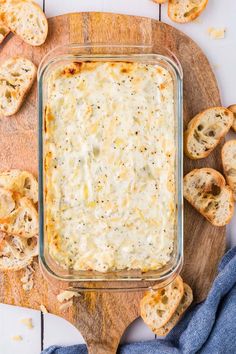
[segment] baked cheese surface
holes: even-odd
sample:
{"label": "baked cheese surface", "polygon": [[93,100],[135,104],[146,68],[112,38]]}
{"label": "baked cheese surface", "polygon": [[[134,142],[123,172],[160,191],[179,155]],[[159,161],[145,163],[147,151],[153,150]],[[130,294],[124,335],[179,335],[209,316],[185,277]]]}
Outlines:
{"label": "baked cheese surface", "polygon": [[77,270],[95,270],[101,272],[122,269],[139,269],[143,271],[159,269],[170,260],[175,234],[176,215],[175,196],[175,142],[174,91],[172,77],[167,70],[157,65],[138,63],[106,62],[87,62],[83,63],[72,63],[56,69],[50,76],[48,82],[48,96],[45,120],[44,148],[45,182],[45,224],[50,256],[62,267]]}

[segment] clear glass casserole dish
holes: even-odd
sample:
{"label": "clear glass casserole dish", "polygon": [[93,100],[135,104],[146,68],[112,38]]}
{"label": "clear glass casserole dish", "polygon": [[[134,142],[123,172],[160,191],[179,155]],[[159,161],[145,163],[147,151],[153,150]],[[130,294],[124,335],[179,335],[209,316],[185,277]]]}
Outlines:
{"label": "clear glass casserole dish", "polygon": [[[183,261],[183,195],[182,188],[183,166],[183,140],[182,136],[183,132],[182,120],[182,84],[183,76],[181,66],[176,57],[166,49],[149,46],[103,45],[104,44],[82,45],[76,44],[74,45],[68,45],[56,48],[46,55],[43,59],[38,70],[38,88],[39,110],[38,124],[39,144],[39,207],[40,229],[40,262],[44,272],[55,278],[69,282],[71,287],[81,290],[118,289],[134,290],[139,289],[154,285],[165,284],[169,282],[180,272]],[[110,62],[139,63],[157,65],[165,69],[170,73],[174,85],[175,147],[175,201],[176,207],[175,211],[176,215],[174,246],[172,251],[170,261],[162,267],[156,270],[149,270],[144,272],[135,269],[129,270],[126,269],[114,271],[101,272],[88,270],[81,271],[70,268],[66,269],[60,266],[50,255],[48,237],[45,225],[45,191],[48,187],[45,180],[45,109],[48,99],[48,77],[60,66],[70,64],[74,62],[84,63],[87,62]]]}

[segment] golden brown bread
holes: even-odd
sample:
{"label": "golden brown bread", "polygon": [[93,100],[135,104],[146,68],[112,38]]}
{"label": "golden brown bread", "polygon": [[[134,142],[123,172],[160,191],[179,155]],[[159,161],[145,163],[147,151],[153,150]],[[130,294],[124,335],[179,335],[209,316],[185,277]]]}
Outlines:
{"label": "golden brown bread", "polygon": [[29,60],[25,58],[21,57],[12,57],[3,62],[0,67],[0,115],[6,116],[10,116],[16,113],[20,108],[23,102],[26,95],[30,89],[35,79],[36,75],[36,68],[34,64]]}
{"label": "golden brown bread", "polygon": [[188,201],[194,207],[211,223],[216,226],[223,226],[229,223],[233,215],[234,209],[233,193],[230,188],[226,183],[224,177],[217,171],[211,168],[202,168],[200,169],[196,169],[188,173],[184,178],[184,196]]}
{"label": "golden brown bread", "polygon": [[8,270],[15,271],[24,268],[32,263],[33,257],[38,255],[38,238],[37,236],[27,239],[17,236],[9,235],[4,233],[0,231],[0,271],[10,271]]}
{"label": "golden brown bread", "polygon": [[5,25],[3,21],[0,20],[0,45],[7,36],[10,32],[10,29]]}
{"label": "golden brown bread", "polygon": [[36,179],[32,174],[27,171],[20,170],[16,169],[0,172],[0,187],[11,191],[16,192],[21,194],[21,196],[25,196],[33,201],[33,203],[37,203],[38,201],[38,183]]}
{"label": "golden brown bread", "polygon": [[16,205],[12,191],[6,190],[5,189],[0,187],[0,218],[2,218],[6,217],[15,209]]}
{"label": "golden brown bread", "polygon": [[38,213],[33,203],[29,199],[25,197],[21,197],[19,193],[9,191],[11,194],[11,199],[9,199],[12,204],[15,203],[14,208],[10,207],[8,209],[8,214],[3,215],[0,219],[0,230],[11,235],[21,236],[24,237],[29,238],[33,237],[38,234]]}
{"label": "golden brown bread", "polygon": [[185,153],[189,158],[194,159],[199,159],[207,157],[219,143],[222,138],[226,135],[232,125],[233,121],[233,113],[229,110],[223,107],[211,107],[196,115],[189,123],[187,129],[184,134],[184,149]]}
{"label": "golden brown bread", "polygon": [[168,3],[168,15],[170,18],[172,20],[179,23],[184,23],[192,21],[200,15],[205,8],[208,2],[208,0],[169,0]]}
{"label": "golden brown bread", "polygon": [[167,2],[167,0],[151,0],[154,2],[158,4],[162,4]]}
{"label": "golden brown bread", "polygon": [[148,325],[151,330],[155,331],[160,328],[164,326],[170,319],[173,314],[177,308],[184,293],[184,288],[182,278],[178,275],[170,284],[163,288],[156,290],[149,290],[143,298],[140,303],[141,309],[141,316],[146,324]]}
{"label": "golden brown bread", "polygon": [[236,133],[236,104],[232,104],[234,105],[230,105],[228,108],[233,114],[234,118],[233,121],[232,128]]}
{"label": "golden brown bread", "polygon": [[231,140],[227,142],[223,145],[222,152],[222,160],[224,172],[227,182],[233,192],[234,199],[236,202],[236,140]]}
{"label": "golden brown bread", "polygon": [[4,19],[6,24],[10,29],[14,33],[20,37],[27,43],[33,46],[38,46],[42,45],[45,41],[47,37],[48,31],[48,25],[46,17],[44,13],[38,4],[31,0],[8,0],[7,4],[4,10]]}
{"label": "golden brown bread", "polygon": [[162,327],[154,331],[156,335],[161,336],[166,336],[175,326],[179,321],[187,309],[191,304],[193,300],[193,295],[192,290],[188,284],[184,283],[184,294],[176,310],[168,322]]}

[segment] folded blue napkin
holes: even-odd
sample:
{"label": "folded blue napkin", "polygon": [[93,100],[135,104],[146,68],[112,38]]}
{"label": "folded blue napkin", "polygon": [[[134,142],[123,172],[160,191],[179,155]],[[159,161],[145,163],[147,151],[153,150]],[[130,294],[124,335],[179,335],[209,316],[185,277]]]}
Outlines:
{"label": "folded blue napkin", "polygon": [[[206,354],[236,354],[236,247],[226,253],[219,266],[219,273],[215,280],[206,300],[202,303],[189,310],[175,328],[163,339],[121,345],[118,350],[118,354],[193,354],[197,353]],[[43,351],[42,354],[87,354],[87,349],[85,345],[75,345],[77,346],[63,347],[53,346]]]}

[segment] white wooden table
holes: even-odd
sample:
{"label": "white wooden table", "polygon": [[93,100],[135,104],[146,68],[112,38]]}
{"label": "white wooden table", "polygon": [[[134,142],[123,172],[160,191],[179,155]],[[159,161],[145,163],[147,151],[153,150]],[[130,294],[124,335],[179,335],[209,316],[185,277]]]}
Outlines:
{"label": "white wooden table", "polygon": [[[155,19],[160,19],[171,24],[189,35],[197,42],[204,51],[208,57],[218,80],[223,104],[226,106],[230,104],[236,103],[236,92],[235,88],[236,78],[236,72],[235,68],[236,58],[236,25],[235,21],[236,9],[236,1],[232,0],[221,1],[217,0],[210,0],[206,10],[197,21],[189,24],[179,25],[170,22],[167,16],[167,8],[165,4],[160,7],[149,0],[38,0],[37,2],[44,8],[45,12],[48,17],[70,12],[91,11],[110,12],[151,17]],[[0,354],[39,354],[42,348],[45,348],[52,344],[65,345],[80,343],[84,342],[83,338],[77,330],[65,320],[49,314],[42,316],[40,312],[0,304]],[[129,342],[138,340],[153,339],[154,335],[145,325],[140,318],[128,328],[122,340],[124,342]],[[210,27],[222,27],[226,28],[226,34],[224,39],[218,40],[211,39],[206,31]],[[227,229],[228,247],[236,245],[236,236],[233,235],[233,230],[236,230],[236,214],[233,220]],[[29,329],[20,322],[24,318],[32,318],[34,329]],[[11,339],[16,335],[21,335],[23,340],[18,342]]]}

